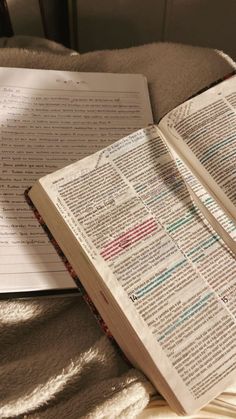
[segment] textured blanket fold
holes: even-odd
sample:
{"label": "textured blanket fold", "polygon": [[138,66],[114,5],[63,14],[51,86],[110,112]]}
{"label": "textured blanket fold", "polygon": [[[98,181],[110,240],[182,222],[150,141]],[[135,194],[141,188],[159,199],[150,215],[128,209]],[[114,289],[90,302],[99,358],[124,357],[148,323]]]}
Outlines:
{"label": "textured blanket fold", "polygon": [[[0,418],[10,418],[41,419],[61,418],[76,419],[81,417],[90,418],[114,418],[119,417],[128,418],[137,417],[147,405],[154,390],[152,386],[140,372],[127,365],[101,331],[88,308],[81,297],[63,297],[0,301]],[[232,71],[234,64],[229,58],[214,50],[173,44],[154,44],[117,51],[102,51],[79,55],[55,48],[50,43],[46,46],[32,42],[27,49],[27,39],[21,48],[14,48],[14,42],[7,48],[0,48],[0,66],[37,68],[82,71],[141,73],[148,77],[154,120],[158,121],[164,114],[199,90]],[[3,45],[8,46],[6,40]]]}

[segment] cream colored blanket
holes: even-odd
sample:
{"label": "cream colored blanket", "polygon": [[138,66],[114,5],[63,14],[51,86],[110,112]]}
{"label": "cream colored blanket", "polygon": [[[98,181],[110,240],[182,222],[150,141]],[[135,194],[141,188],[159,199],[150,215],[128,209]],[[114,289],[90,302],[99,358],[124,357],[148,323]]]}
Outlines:
{"label": "cream colored blanket", "polygon": [[[0,301],[0,418],[50,419],[59,418],[77,419],[82,418],[136,418],[148,404],[154,389],[145,377],[138,371],[127,366],[103,334],[86,305],[80,297],[66,297]],[[24,39],[12,40],[0,39],[0,66],[108,72],[143,73],[148,79],[154,118],[156,122],[161,116],[199,90],[230,72],[234,65],[228,58],[213,50],[173,44],[154,44],[123,50],[94,52],[79,56],[52,44]],[[151,417],[169,418],[175,416],[168,407],[156,407],[152,410],[145,410],[145,416],[150,412]],[[209,417],[217,417],[223,418],[225,413],[216,406],[212,416],[212,404],[207,413]],[[233,388],[231,394],[229,401],[234,401]],[[20,48],[14,48],[17,44]]]}

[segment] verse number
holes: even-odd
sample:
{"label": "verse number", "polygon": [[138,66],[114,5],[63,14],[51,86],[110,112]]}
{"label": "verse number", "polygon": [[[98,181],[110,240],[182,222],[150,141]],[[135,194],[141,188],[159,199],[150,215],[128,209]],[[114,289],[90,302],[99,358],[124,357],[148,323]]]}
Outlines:
{"label": "verse number", "polygon": [[133,294],[129,297],[133,303],[135,301],[138,300],[138,297],[134,294]]}
{"label": "verse number", "polygon": [[225,303],[227,303],[229,301],[228,298],[229,297],[224,296],[220,299]]}

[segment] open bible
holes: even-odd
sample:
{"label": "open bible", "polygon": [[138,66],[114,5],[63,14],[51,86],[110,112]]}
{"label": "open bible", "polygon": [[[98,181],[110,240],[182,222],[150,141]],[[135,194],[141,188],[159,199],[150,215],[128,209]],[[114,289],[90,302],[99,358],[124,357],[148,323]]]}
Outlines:
{"label": "open bible", "polygon": [[157,126],[153,125],[132,134],[90,156],[40,179],[30,190],[29,196],[74,270],[117,342],[131,362],[145,373],[173,408],[180,413],[190,413],[202,407],[219,394],[234,380],[236,371],[236,260],[235,256],[236,220],[236,164],[236,78],[232,77],[184,103],[166,115]]}

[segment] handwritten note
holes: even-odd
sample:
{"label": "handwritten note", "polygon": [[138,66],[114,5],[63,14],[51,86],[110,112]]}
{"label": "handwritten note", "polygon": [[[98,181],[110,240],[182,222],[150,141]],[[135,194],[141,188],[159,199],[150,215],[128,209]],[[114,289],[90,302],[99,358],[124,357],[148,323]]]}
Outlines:
{"label": "handwritten note", "polygon": [[74,283],[67,272],[62,262],[26,203],[24,197],[24,191],[40,177],[90,154],[137,129],[152,123],[152,118],[145,79],[141,76],[125,75],[81,73],[22,69],[12,69],[0,68],[0,75],[0,210],[0,292],[30,291],[75,288]]}

